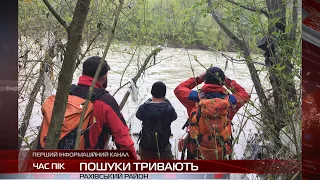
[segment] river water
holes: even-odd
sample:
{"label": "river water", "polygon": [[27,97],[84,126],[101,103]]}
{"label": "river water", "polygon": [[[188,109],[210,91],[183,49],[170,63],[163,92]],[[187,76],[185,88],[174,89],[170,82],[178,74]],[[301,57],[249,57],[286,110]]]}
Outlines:
{"label": "river water", "polygon": [[[177,152],[176,145],[177,141],[185,132],[182,127],[186,121],[187,115],[186,109],[175,96],[173,91],[178,84],[190,78],[198,75],[205,71],[204,67],[194,60],[195,56],[201,64],[207,68],[213,65],[225,70],[226,59],[219,55],[210,51],[200,50],[189,50],[177,48],[164,48],[156,57],[157,64],[147,69],[137,82],[138,90],[138,101],[134,102],[130,96],[122,112],[128,124],[131,128],[131,133],[138,133],[141,129],[141,122],[134,116],[140,104],[152,96],[150,92],[153,83],[157,81],[163,81],[167,87],[167,91],[166,98],[169,99],[175,109],[178,116],[177,120],[172,123],[171,127],[173,136],[170,140],[173,150],[174,155],[180,158],[180,153]],[[124,52],[128,51],[129,46],[121,46],[109,51],[106,58],[111,68],[108,77],[108,85],[107,90],[112,94],[119,88],[121,77],[125,68],[133,55]],[[225,72],[226,76],[236,81],[250,93],[252,91],[251,100],[255,103],[257,98],[255,93],[248,68],[245,64],[232,64],[229,62]],[[140,67],[145,58],[151,51],[152,47],[143,47],[140,51],[138,50],[123,76],[122,85],[134,77],[137,72],[138,63],[137,58],[140,58]],[[235,159],[242,159],[246,143],[246,137],[252,132],[256,132],[253,122],[249,119],[240,134],[238,143],[234,145]],[[42,120],[41,114],[40,97],[35,104],[30,122],[30,128],[28,130],[27,135],[32,133],[36,127],[40,125]],[[243,115],[245,111],[243,106],[233,120],[234,126],[234,130],[233,134],[235,138],[239,132],[240,127],[246,119]],[[122,89],[114,96],[119,105],[128,88],[128,86]],[[81,74],[81,64],[76,71],[73,78],[73,83],[77,83],[78,79]],[[98,55],[102,56],[102,50],[92,51],[87,56]],[[24,111],[24,103],[20,103],[19,116],[21,118]],[[248,109],[253,113],[256,111],[249,104]],[[237,53],[225,53],[236,58]],[[137,147],[137,137],[132,137]],[[191,66],[194,70],[194,75],[192,71]],[[257,66],[258,70],[262,66]],[[264,76],[260,77],[263,81]]]}

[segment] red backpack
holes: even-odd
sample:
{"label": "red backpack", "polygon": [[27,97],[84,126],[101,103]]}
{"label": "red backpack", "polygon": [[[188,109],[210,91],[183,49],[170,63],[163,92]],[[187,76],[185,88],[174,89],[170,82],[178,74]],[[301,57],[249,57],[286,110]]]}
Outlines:
{"label": "red backpack", "polygon": [[220,160],[225,159],[224,157],[232,152],[231,147],[230,140],[232,133],[231,128],[231,124],[227,117],[229,108],[230,107],[229,96],[226,95],[224,98],[201,99],[196,108],[191,112],[189,122],[189,127],[190,141],[189,148],[192,152],[198,159],[215,160]]}

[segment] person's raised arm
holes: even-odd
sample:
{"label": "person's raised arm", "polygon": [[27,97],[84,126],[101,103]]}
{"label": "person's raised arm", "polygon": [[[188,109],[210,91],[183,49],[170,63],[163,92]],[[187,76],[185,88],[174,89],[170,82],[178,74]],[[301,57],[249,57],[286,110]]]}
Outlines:
{"label": "person's raised arm", "polygon": [[242,86],[238,84],[235,80],[232,80],[226,77],[225,84],[228,89],[232,92],[235,97],[237,102],[236,105],[236,110],[240,109],[242,106],[250,100],[250,96]]}
{"label": "person's raised arm", "polygon": [[174,92],[176,96],[183,105],[187,108],[188,114],[191,112],[192,108],[194,108],[198,99],[198,93],[199,92],[191,90],[199,84],[201,84],[204,80],[205,73],[202,73],[201,75],[195,78],[190,78],[187,80],[181,83],[175,88]]}

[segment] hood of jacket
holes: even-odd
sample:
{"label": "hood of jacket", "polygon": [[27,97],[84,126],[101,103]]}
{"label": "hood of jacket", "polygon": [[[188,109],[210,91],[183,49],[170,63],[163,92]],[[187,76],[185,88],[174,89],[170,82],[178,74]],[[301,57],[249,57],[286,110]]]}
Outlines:
{"label": "hood of jacket", "polygon": [[156,119],[164,117],[166,113],[169,106],[169,103],[165,102],[161,102],[157,103],[151,102],[151,99],[148,99],[142,106],[141,113],[144,114],[145,117],[149,119]]}

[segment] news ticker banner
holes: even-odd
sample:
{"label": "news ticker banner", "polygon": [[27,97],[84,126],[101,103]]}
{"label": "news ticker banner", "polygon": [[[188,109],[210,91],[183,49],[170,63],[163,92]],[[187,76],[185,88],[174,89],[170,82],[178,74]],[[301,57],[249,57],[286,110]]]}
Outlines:
{"label": "news ticker banner", "polygon": [[26,173],[22,174],[1,174],[0,179],[243,179],[243,177],[258,177],[254,174],[234,174],[226,173],[222,174],[212,173],[194,173],[190,174],[182,173],[67,173],[69,174],[63,173]]}
{"label": "news ticker banner", "polygon": [[165,173],[169,172],[174,173],[179,173],[183,172],[190,173],[205,173],[209,172],[224,173],[252,173],[256,174],[263,173],[294,174],[298,171],[300,164],[294,161],[287,160],[283,161],[277,160],[252,161],[236,160],[232,161],[228,160],[212,161],[214,160],[186,160],[182,161],[174,160],[154,160],[144,161],[135,160],[130,152],[131,151],[109,150],[93,150],[79,151],[69,150],[67,151],[26,151],[20,152],[19,158],[17,160],[17,151],[0,151],[1,160],[0,161],[0,173],[30,173],[34,172],[41,173],[65,173],[69,172],[92,173],[107,173],[105,172],[120,173],[126,172],[135,173],[148,172],[161,173]]}

